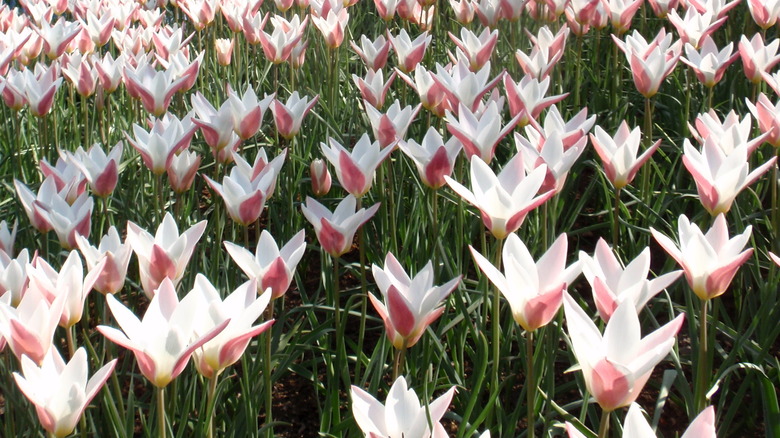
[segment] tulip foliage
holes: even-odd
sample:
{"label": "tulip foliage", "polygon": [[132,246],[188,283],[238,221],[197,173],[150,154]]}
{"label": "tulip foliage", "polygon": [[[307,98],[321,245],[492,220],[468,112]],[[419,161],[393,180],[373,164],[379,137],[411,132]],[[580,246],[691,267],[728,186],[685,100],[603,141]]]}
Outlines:
{"label": "tulip foliage", "polygon": [[780,405],[777,400],[780,292],[780,3],[772,0],[633,0],[247,0],[28,0],[0,5],[0,350],[1,436],[324,436],[415,437],[561,436],[780,436]]}

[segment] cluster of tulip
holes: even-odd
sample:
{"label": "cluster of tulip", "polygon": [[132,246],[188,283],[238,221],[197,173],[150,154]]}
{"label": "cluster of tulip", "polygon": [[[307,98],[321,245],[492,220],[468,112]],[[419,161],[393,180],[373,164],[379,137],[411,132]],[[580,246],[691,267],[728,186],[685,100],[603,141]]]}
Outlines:
{"label": "cluster of tulip", "polygon": [[[247,434],[258,435],[257,388],[266,397],[262,431],[274,436],[274,384],[281,374],[296,374],[316,388],[321,434],[360,430],[370,437],[445,437],[445,421],[458,420],[457,436],[514,436],[521,427],[533,438],[540,428],[558,427],[572,437],[609,435],[613,414],[628,406],[621,428],[625,436],[654,437],[659,413],[651,426],[642,411],[640,395],[658,365],[671,355],[679,376],[661,385],[680,394],[690,425],[683,437],[715,437],[717,390],[741,355],[765,386],[779,371],[767,352],[780,332],[758,327],[777,317],[778,257],[769,251],[780,242],[780,201],[777,157],[780,144],[780,104],[764,93],[768,87],[780,95],[780,40],[766,41],[766,30],[776,25],[780,1],[749,0],[746,8],[720,0],[648,0],[639,30],[629,31],[643,0],[449,0],[449,8],[431,0],[277,0],[264,6],[263,0],[26,0],[0,7],[0,85],[6,129],[0,171],[10,182],[0,206],[0,219],[26,214],[37,234],[0,220],[0,340],[16,359],[1,364],[35,407],[41,425],[53,437],[80,432],[126,436],[136,420],[124,382],[133,370],[106,340],[132,351],[139,370],[156,390],[156,433],[240,434],[230,414],[243,402]],[[192,357],[197,373],[182,380],[206,383],[207,396],[199,406],[190,398],[179,410],[198,411],[201,428],[166,412],[185,393],[174,386]],[[754,318],[739,301],[740,318],[716,324],[719,296],[744,287],[762,291],[762,311]],[[576,368],[579,399],[564,407],[555,403],[555,385],[565,379],[549,365],[560,362]],[[724,99],[717,84],[737,80],[726,73],[739,57],[752,94]],[[728,18],[740,12],[764,31],[732,41]],[[772,383],[763,397],[766,432],[778,430],[771,417],[780,414]],[[108,380],[105,425],[86,410]],[[577,229],[593,215],[607,219],[588,230],[612,229],[611,241]],[[670,296],[682,275],[698,301]],[[345,279],[360,278],[360,292],[341,302]],[[320,249],[320,265],[308,256],[303,217],[311,224],[310,251]],[[222,407],[216,399],[227,384],[241,396]],[[365,335],[382,322],[386,337],[370,347]],[[687,319],[693,349],[675,348]],[[674,75],[681,93],[673,98],[659,90]],[[682,107],[679,127],[668,122],[671,100]],[[650,258],[655,244],[672,257],[666,265]],[[13,411],[1,419],[4,434],[15,435]],[[730,337],[734,352],[718,345],[712,330]],[[284,300],[291,289],[303,304],[292,311]],[[513,393],[511,379],[521,377],[525,402]],[[636,91],[623,89],[623,71],[630,71]],[[50,249],[48,232],[54,231],[64,252]],[[351,416],[339,398],[350,389]],[[590,193],[599,186],[612,208]],[[388,381],[385,404],[374,398]],[[505,323],[502,296],[515,323]],[[437,354],[443,375],[428,366]],[[694,76],[707,96],[697,100]],[[692,117],[692,102],[699,102],[703,112]],[[326,269],[318,289],[310,280]],[[428,404],[434,387],[446,390]],[[88,362],[101,367],[88,379]],[[341,46],[351,36],[352,57]],[[625,108],[645,104],[635,117]],[[133,259],[139,275],[127,274]],[[106,299],[88,298],[94,288]],[[733,421],[739,405],[723,417]],[[596,424],[594,403],[602,409]]]}

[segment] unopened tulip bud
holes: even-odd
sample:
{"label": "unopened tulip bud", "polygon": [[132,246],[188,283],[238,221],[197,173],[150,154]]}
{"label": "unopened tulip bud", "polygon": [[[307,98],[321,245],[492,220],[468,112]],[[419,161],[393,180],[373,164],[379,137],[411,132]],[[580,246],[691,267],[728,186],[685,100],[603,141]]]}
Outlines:
{"label": "unopened tulip bud", "polygon": [[215,47],[217,54],[217,61],[219,65],[225,66],[230,65],[231,61],[232,53],[234,46],[234,39],[224,39],[220,38],[215,40]]}
{"label": "unopened tulip bud", "polygon": [[327,194],[331,187],[331,176],[325,162],[321,159],[314,159],[310,165],[310,171],[313,191],[316,196],[323,196]]}

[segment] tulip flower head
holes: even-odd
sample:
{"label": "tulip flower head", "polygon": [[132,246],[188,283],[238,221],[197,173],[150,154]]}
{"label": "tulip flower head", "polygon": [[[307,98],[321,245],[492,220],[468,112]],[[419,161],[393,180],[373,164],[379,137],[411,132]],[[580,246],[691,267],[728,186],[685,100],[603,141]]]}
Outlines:
{"label": "tulip flower head", "polygon": [[195,178],[201,162],[201,156],[195,152],[190,150],[184,150],[179,153],[174,155],[167,170],[168,179],[172,190],[177,194],[182,194],[189,190]]}
{"label": "tulip flower head", "polygon": [[398,67],[403,73],[408,73],[412,71],[422,59],[428,46],[432,40],[432,36],[427,31],[422,33],[413,41],[404,29],[402,29],[397,37],[388,33],[388,38],[392,46],[398,57]]}
{"label": "tulip flower head", "polygon": [[395,348],[401,350],[412,346],[417,343],[427,327],[444,312],[444,307],[439,305],[457,286],[460,280],[460,276],[440,286],[433,286],[433,268],[430,261],[413,278],[409,276],[392,253],[388,253],[385,259],[385,265],[383,269],[376,265],[372,265],[372,271],[378,287],[384,299],[384,303],[380,301],[373,295],[369,294],[372,304],[383,320],[387,335]]}
{"label": "tulip flower head", "polygon": [[726,47],[719,51],[713,39],[708,35],[703,40],[700,51],[698,51],[690,44],[685,44],[685,50],[686,56],[679,58],[682,62],[690,66],[694,71],[699,81],[707,87],[714,87],[722,78],[727,67],[736,60],[739,55],[738,53],[732,54],[733,47],[733,43],[729,43]]}
{"label": "tulip flower head", "polygon": [[550,77],[545,78],[541,81],[530,76],[524,76],[518,84],[507,74],[505,74],[503,80],[509,104],[510,114],[514,117],[520,115],[518,122],[521,127],[529,123],[531,119],[536,119],[541,114],[542,110],[563,100],[570,93],[565,93],[561,95],[546,97],[547,92],[550,85]]}
{"label": "tulip flower head", "polygon": [[604,411],[611,411],[630,404],[638,397],[656,365],[665,358],[675,343],[675,337],[682,325],[685,314],[680,314],[674,319],[646,337],[641,338],[640,323],[633,302],[624,302],[618,306],[607,325],[603,336],[590,318],[567,292],[563,304],[571,343],[576,357],[581,367],[588,390]]}
{"label": "tulip flower head", "polygon": [[372,106],[377,109],[381,109],[383,105],[387,94],[398,73],[394,71],[385,82],[384,78],[384,74],[382,70],[375,71],[370,69],[366,73],[365,77],[362,78],[356,75],[352,75],[353,80],[360,91],[362,98]]}
{"label": "tulip flower head", "polygon": [[444,178],[453,190],[471,204],[480,209],[483,222],[488,229],[498,239],[503,239],[518,229],[529,212],[543,203],[553,196],[553,190],[537,195],[544,181],[547,171],[546,165],[541,165],[526,175],[522,154],[517,154],[507,163],[497,176],[483,160],[471,160],[471,182],[472,190],[467,189],[461,184],[446,176]]}
{"label": "tulip flower head", "polygon": [[277,130],[281,136],[288,140],[297,135],[300,130],[304,118],[319,100],[319,94],[312,99],[307,96],[301,98],[295,90],[284,104],[276,98],[270,105],[274,120]]}
{"label": "tulip flower head", "polygon": [[382,149],[378,141],[371,142],[367,133],[364,133],[357,142],[351,153],[333,138],[329,138],[329,144],[321,143],[321,147],[324,157],[335,167],[337,177],[342,187],[349,193],[356,197],[361,197],[366,194],[371,187],[376,169],[394,150],[395,141],[386,147]]}
{"label": "tulip flower head", "polygon": [[295,236],[280,249],[275,240],[267,230],[263,230],[258,241],[255,254],[240,246],[230,242],[223,243],[233,260],[249,278],[257,280],[257,293],[261,294],[270,290],[273,299],[279,298],[286,293],[291,283],[296,266],[300,261],[305,250],[305,234],[303,230],[299,231]]}
{"label": "tulip flower head", "polygon": [[513,233],[508,236],[502,252],[502,260],[504,264],[504,275],[494,265],[472,247],[469,248],[477,264],[510,304],[515,322],[528,332],[532,332],[550,322],[560,308],[565,290],[580,273],[580,262],[575,262],[566,268],[567,238],[565,233],[560,235],[540,259],[535,262],[527,248],[518,235]]}
{"label": "tulip flower head", "polygon": [[88,151],[84,151],[81,147],[77,148],[75,154],[71,155],[71,160],[82,172],[86,177],[91,187],[92,191],[96,196],[105,198],[111,194],[115,188],[118,181],[119,166],[123,151],[123,142],[119,141],[111,150],[108,154],[104,152],[99,143],[94,144]]}
{"label": "tulip flower head", "polygon": [[17,358],[21,360],[22,355],[26,355],[36,363],[41,364],[52,345],[54,335],[59,323],[67,297],[65,294],[60,294],[50,303],[42,291],[37,288],[28,288],[24,293],[16,308],[9,305],[10,299],[0,300],[0,332]]}
{"label": "tulip flower head", "polygon": [[780,100],[773,104],[765,94],[761,92],[755,104],[751,103],[746,98],[746,103],[752,115],[757,121],[760,131],[767,136],[763,139],[774,147],[780,147]]}
{"label": "tulip flower head", "polygon": [[326,164],[322,159],[314,159],[310,165],[310,174],[312,185],[312,191],[317,196],[325,196],[330,190],[332,181],[330,173]]}
{"label": "tulip flower head", "polygon": [[385,148],[403,139],[411,123],[419,112],[421,105],[415,107],[407,106],[402,108],[400,103],[397,99],[384,114],[375,108],[368,102],[364,101],[364,107],[370,121],[375,138],[379,143],[381,148]]}
{"label": "tulip flower head", "polygon": [[200,314],[204,316],[197,319],[194,329],[195,334],[207,333],[225,322],[229,321],[224,330],[193,352],[195,365],[199,373],[209,379],[221,373],[224,369],[238,361],[253,337],[269,329],[275,320],[266,321],[258,325],[253,325],[266,309],[271,299],[270,294],[256,295],[256,281],[250,280],[237,288],[223,300],[217,290],[205,276],[197,274],[192,292],[201,294]]}
{"label": "tulip flower head", "polygon": [[[443,427],[439,422],[447,410],[456,391],[454,386],[438,398],[430,403],[427,409],[421,404],[415,391],[409,387],[404,376],[399,376],[388,391],[387,399],[384,405],[377,400],[373,396],[356,386],[351,386],[352,412],[356,422],[366,437],[408,438],[412,437],[427,438],[432,436],[443,437],[447,435]],[[433,436],[429,424],[429,420],[434,425]]]}
{"label": "tulip flower head", "polygon": [[[28,278],[26,271],[30,262],[30,257],[27,249],[23,248],[19,253],[16,258],[12,258],[9,254],[4,251],[0,252],[0,299],[5,299],[13,307],[18,307],[23,293],[27,286]],[[10,297],[4,297],[7,293]]]}
{"label": "tulip flower head", "polygon": [[777,53],[780,48],[780,39],[776,39],[766,45],[761,33],[756,33],[749,41],[745,35],[741,36],[738,46],[738,51],[742,61],[744,73],[749,80],[754,83],[760,83],[763,79],[764,73],[769,73],[773,66],[780,61],[780,54]]}
{"label": "tulip flower head", "polygon": [[638,126],[631,131],[625,119],[620,125],[614,136],[611,136],[599,126],[595,128],[594,133],[590,135],[591,142],[602,161],[605,173],[607,177],[616,189],[621,189],[631,183],[641,167],[652,155],[660,145],[660,139],[640,155],[637,155],[641,139],[641,133]]}
{"label": "tulip flower head", "polygon": [[[373,42],[366,35],[361,35],[360,46],[359,48],[355,42],[349,42],[352,48],[364,62],[369,70],[378,71],[382,70],[386,64],[391,46],[390,41],[386,39],[383,35],[379,35]],[[377,0],[375,4],[380,2]]]}
{"label": "tulip flower head", "polygon": [[0,251],[4,252],[8,257],[13,257],[14,253],[14,245],[18,226],[18,222],[14,222],[13,226],[9,231],[8,222],[4,220],[0,222]]}
{"label": "tulip flower head", "polygon": [[130,258],[132,254],[132,249],[128,242],[122,243],[117,229],[113,225],[102,238],[98,247],[91,246],[87,239],[82,236],[77,237],[78,247],[85,259],[88,269],[92,270],[105,260],[103,267],[94,284],[94,289],[103,294],[113,294],[119,292],[124,285]]}
{"label": "tulip flower head", "polygon": [[608,322],[615,310],[622,302],[627,301],[634,303],[637,314],[656,295],[673,283],[681,275],[683,271],[676,271],[659,276],[652,280],[647,279],[650,268],[650,250],[648,246],[624,267],[604,240],[600,238],[597,243],[593,257],[580,250],[579,257],[582,264],[582,270],[591,287],[595,304],[602,320]]}
{"label": "tulip flower head", "polygon": [[433,189],[437,189],[446,184],[444,177],[452,174],[457,156],[462,149],[462,145],[456,137],[452,137],[445,143],[442,137],[434,127],[430,127],[426,133],[421,143],[417,143],[414,139],[399,143],[400,149],[414,161],[423,184]]}
{"label": "tulip flower head", "polygon": [[475,156],[487,164],[493,160],[498,143],[515,127],[520,118],[520,113],[502,127],[502,123],[498,106],[495,101],[491,101],[483,111],[473,112],[461,103],[456,117],[451,111],[446,112],[447,129],[462,145],[467,158],[472,161]]}
{"label": "tulip flower head", "polygon": [[337,258],[349,251],[356,231],[377,212],[380,204],[376,204],[367,209],[362,208],[356,212],[357,200],[351,193],[341,201],[332,213],[328,209],[314,199],[307,197],[305,204],[301,206],[301,211],[314,228],[319,242],[325,252]]}
{"label": "tulip flower head", "polygon": [[776,157],[772,158],[751,172],[748,167],[748,145],[744,143],[736,146],[734,150],[728,153],[719,147],[717,139],[711,137],[706,139],[700,152],[692,146],[688,139],[684,139],[684,150],[683,163],[694,178],[701,203],[708,212],[713,216],[729,211],[734,200],[739,192],[754,182],[775,163]]}
{"label": "tulip flower head", "polygon": [[88,362],[86,350],[80,346],[66,365],[56,348],[52,348],[39,365],[25,355],[21,359],[22,373],[14,372],[13,376],[20,390],[36,408],[36,412],[43,427],[50,435],[57,437],[66,437],[72,433],[84,411],[103,386],[115,367],[117,359],[112,360],[102,367],[88,380]]}
{"label": "tulip flower head", "polygon": [[498,34],[498,29],[491,30],[486,27],[479,36],[469,30],[463,26],[460,33],[460,39],[450,32],[448,32],[449,37],[469,61],[469,66],[472,71],[478,71],[487,63],[491,56],[497,42]]}
{"label": "tulip flower head", "polygon": [[215,40],[215,49],[217,53],[217,61],[219,65],[226,66],[230,65],[233,50],[235,41],[234,39],[219,38]]}
{"label": "tulip flower head", "polygon": [[196,319],[193,315],[199,314],[200,293],[191,291],[179,302],[173,282],[166,277],[155,292],[141,321],[113,295],[107,295],[107,302],[114,318],[122,330],[103,325],[97,326],[98,330],[111,341],[132,351],[136,357],[141,373],[158,388],[164,388],[183,371],[193,352],[220,333],[231,322],[228,318],[204,333],[197,332]]}
{"label": "tulip flower head", "polygon": [[130,244],[138,259],[141,282],[147,297],[152,298],[155,291],[166,277],[170,279],[174,287],[182,278],[186,267],[197,243],[206,228],[206,221],[199,222],[180,235],[175,221],[170,213],[167,211],[154,237],[134,223],[128,221],[127,240]]}
{"label": "tulip flower head", "polygon": [[679,247],[670,238],[651,228],[651,232],[658,243],[683,267],[688,284],[696,295],[703,300],[708,300],[719,296],[726,292],[739,267],[751,257],[753,249],[742,250],[749,241],[752,230],[752,226],[747,226],[743,233],[729,238],[728,227],[724,214],[719,214],[715,219],[713,226],[705,234],[684,215],[679,216],[678,227]]}

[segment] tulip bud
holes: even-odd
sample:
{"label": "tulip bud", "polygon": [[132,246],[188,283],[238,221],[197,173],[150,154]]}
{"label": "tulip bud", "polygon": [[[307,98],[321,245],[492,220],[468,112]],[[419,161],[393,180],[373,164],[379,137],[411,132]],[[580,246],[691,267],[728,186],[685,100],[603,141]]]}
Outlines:
{"label": "tulip bud", "polygon": [[327,194],[331,187],[331,176],[325,162],[321,159],[314,159],[310,165],[310,171],[313,191],[316,196],[323,196]]}
{"label": "tulip bud", "polygon": [[174,155],[170,166],[167,170],[170,184],[175,193],[180,194],[186,192],[191,186],[201,161],[201,157],[195,153],[185,150],[178,155]]}
{"label": "tulip bud", "polygon": [[225,66],[230,65],[231,61],[232,53],[234,46],[234,39],[225,39],[221,38],[215,40],[215,47],[217,54],[217,61],[219,65]]}

